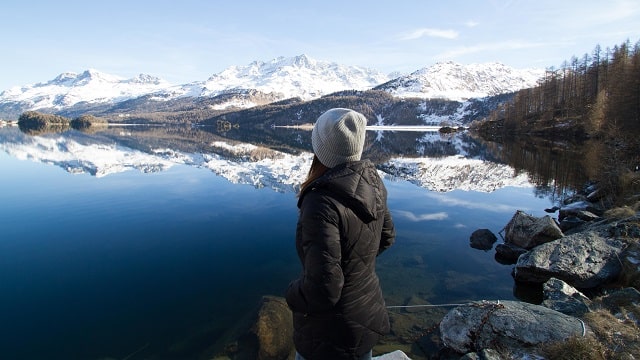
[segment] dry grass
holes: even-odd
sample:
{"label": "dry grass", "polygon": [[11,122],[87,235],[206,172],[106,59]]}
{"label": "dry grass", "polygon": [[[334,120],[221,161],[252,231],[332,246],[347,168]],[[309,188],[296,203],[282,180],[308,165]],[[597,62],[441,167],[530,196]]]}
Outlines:
{"label": "dry grass", "polygon": [[607,351],[603,344],[598,341],[594,336],[587,336],[585,337],[572,337],[564,341],[555,342],[547,345],[542,349],[545,359],[550,360],[603,360],[607,359],[606,355]]}
{"label": "dry grass", "polygon": [[604,214],[604,217],[608,219],[623,219],[628,218],[635,215],[636,211],[634,208],[627,206],[621,206],[623,207],[618,207],[607,210]]}
{"label": "dry grass", "polygon": [[637,239],[628,239],[628,245],[621,259],[622,270],[617,283],[620,287],[632,287],[640,291],[640,268],[637,262],[640,257],[640,241]]}
{"label": "dry grass", "polygon": [[542,355],[549,360],[619,360],[640,359],[640,331],[637,321],[640,310],[640,306],[629,303],[617,317],[607,310],[598,310],[586,314],[584,320],[590,331],[588,335],[584,337],[576,336],[569,339],[548,344],[541,349]]}
{"label": "dry grass", "polygon": [[[615,316],[610,312],[605,310],[599,310],[585,314],[585,320],[597,340],[606,348],[605,359],[640,359],[640,330],[637,323],[630,319],[629,313],[625,312],[621,313],[619,318]],[[640,310],[637,305],[632,305],[632,312],[636,314],[640,313]],[[599,351],[599,348],[594,348],[594,352]]]}

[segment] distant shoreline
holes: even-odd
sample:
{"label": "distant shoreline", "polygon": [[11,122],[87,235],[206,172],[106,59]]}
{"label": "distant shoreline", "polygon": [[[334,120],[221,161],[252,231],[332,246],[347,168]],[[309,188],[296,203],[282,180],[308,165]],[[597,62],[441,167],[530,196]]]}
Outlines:
{"label": "distant shoreline", "polygon": [[[414,125],[368,125],[365,130],[376,131],[414,131],[419,132],[434,131],[438,131],[443,127],[440,126]],[[313,130],[313,124],[301,124],[299,125],[273,125],[272,128],[291,128],[305,130]]]}
{"label": "distant shoreline", "polygon": [[367,130],[378,131],[416,131],[420,132],[429,131],[438,131],[443,127],[440,126],[416,125],[373,125],[365,127]]}

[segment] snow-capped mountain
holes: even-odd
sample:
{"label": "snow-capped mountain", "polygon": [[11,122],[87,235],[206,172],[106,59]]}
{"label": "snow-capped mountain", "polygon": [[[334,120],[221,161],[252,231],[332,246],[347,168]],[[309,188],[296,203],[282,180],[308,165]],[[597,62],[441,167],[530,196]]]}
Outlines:
{"label": "snow-capped mountain", "polygon": [[331,62],[316,60],[304,55],[291,58],[280,57],[267,62],[256,61],[246,66],[233,66],[211,77],[204,83],[203,96],[215,95],[231,89],[254,89],[266,93],[279,93],[284,98],[300,97],[304,100],[314,99],[330,93],[345,90],[368,90],[391,79],[388,76],[376,70],[369,69],[356,66],[346,66]]}
{"label": "snow-capped mountain", "polygon": [[20,103],[29,110],[35,110],[45,108],[60,109],[74,105],[80,102],[95,103],[111,102],[115,103],[152,93],[166,88],[170,86],[168,82],[149,75],[141,74],[131,79],[127,79],[90,69],[79,74],[73,73],[63,73],[48,82],[12,88],[0,94],[0,103]]}
{"label": "snow-capped mountain", "polygon": [[420,69],[408,75],[399,77],[377,87],[377,89],[384,90],[398,97],[438,98],[461,101],[473,98],[481,98],[515,91],[536,86],[538,80],[544,76],[544,69],[515,69],[500,63],[494,63],[463,65],[451,62],[444,62]]}
{"label": "snow-capped mountain", "polygon": [[[217,104],[217,110],[233,105],[237,108],[247,108],[262,104],[266,101],[276,101],[296,97],[307,101],[332,93],[345,90],[365,90],[374,88],[384,90],[398,97],[439,98],[458,100],[483,97],[510,92],[534,86],[545,70],[517,70],[498,63],[463,65],[450,62],[437,64],[394,79],[376,70],[355,66],[342,65],[332,62],[316,60],[304,55],[287,58],[280,57],[267,62],[257,61],[245,66],[232,66],[221,72],[213,75],[206,80],[179,85],[173,85],[159,78],[142,74],[131,79],[127,79],[93,70],[88,70],[81,73],[64,73],[47,82],[15,87],[0,93],[0,117],[13,118],[25,111],[42,109],[53,112],[81,104],[85,105],[116,104],[123,101],[145,97],[146,101],[166,101],[181,98],[211,98],[225,95],[233,104]],[[258,93],[262,102],[251,101],[250,93]]]}

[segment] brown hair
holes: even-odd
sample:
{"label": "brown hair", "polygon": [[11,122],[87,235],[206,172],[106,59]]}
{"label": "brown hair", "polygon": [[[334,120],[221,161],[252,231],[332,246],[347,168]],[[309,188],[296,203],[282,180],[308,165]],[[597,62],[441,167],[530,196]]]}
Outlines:
{"label": "brown hair", "polygon": [[314,155],[309,171],[307,178],[301,185],[299,194],[298,195],[299,197],[306,188],[308,186],[314,181],[323,175],[329,168],[322,164],[316,155]]}

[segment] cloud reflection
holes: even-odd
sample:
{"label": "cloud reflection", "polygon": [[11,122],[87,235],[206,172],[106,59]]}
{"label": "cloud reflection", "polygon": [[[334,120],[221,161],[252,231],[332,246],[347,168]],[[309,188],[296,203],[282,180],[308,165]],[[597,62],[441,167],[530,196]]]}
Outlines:
{"label": "cloud reflection", "polygon": [[446,196],[434,193],[427,193],[426,196],[437,201],[440,204],[448,206],[457,207],[461,207],[469,209],[480,209],[485,211],[501,213],[508,213],[514,211],[514,206],[512,205],[495,203],[495,202],[488,203],[480,201],[476,202],[472,201],[454,198],[450,196]]}
{"label": "cloud reflection", "polygon": [[438,221],[447,219],[450,216],[445,212],[432,213],[422,214],[414,214],[413,212],[400,210],[394,210],[393,212],[394,216],[402,217],[408,220],[413,222],[428,221]]}

